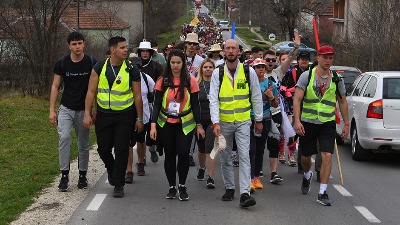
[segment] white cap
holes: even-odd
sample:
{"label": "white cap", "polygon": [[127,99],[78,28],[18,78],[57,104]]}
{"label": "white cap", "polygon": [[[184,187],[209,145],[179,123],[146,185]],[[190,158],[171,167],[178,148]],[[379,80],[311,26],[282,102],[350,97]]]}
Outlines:
{"label": "white cap", "polygon": [[224,137],[220,134],[219,136],[215,138],[214,143],[214,148],[212,150],[210,154],[210,158],[213,159],[217,156],[219,152],[224,150],[226,147],[226,141]]}
{"label": "white cap", "polygon": [[143,50],[153,50],[151,46],[151,43],[147,41],[144,41],[140,42],[138,49]]}

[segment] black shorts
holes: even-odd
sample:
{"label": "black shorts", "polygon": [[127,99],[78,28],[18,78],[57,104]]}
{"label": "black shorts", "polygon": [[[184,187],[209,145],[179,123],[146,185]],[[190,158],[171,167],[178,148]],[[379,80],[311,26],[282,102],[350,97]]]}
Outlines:
{"label": "black shorts", "polygon": [[319,146],[319,151],[324,152],[334,153],[334,148],[336,133],[336,125],[335,121],[331,121],[321,124],[315,124],[302,121],[301,123],[303,124],[305,132],[305,136],[299,136],[299,143],[301,150],[301,155],[306,156],[310,156],[318,153],[317,142],[318,140]]}
{"label": "black shorts", "polygon": [[[136,132],[132,132],[132,134],[130,143],[130,147],[134,147],[136,144],[136,142],[143,143],[145,143],[146,137],[146,133],[149,133],[150,123],[151,122],[144,124],[144,126],[142,132],[138,133]],[[134,130],[134,127],[133,128]]]}
{"label": "black shorts", "polygon": [[212,124],[210,120],[209,122],[201,123],[205,132],[205,137],[206,138],[198,140],[197,135],[196,133],[195,136],[197,143],[198,147],[198,151],[201,153],[205,153],[207,154],[211,153],[212,150],[214,146],[214,142],[215,136],[212,128],[211,127]]}

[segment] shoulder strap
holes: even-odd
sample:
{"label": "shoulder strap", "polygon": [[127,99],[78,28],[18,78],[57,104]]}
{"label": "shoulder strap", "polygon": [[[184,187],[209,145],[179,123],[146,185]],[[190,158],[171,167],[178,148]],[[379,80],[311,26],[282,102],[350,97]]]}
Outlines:
{"label": "shoulder strap", "polygon": [[150,91],[147,78],[146,74],[145,74],[142,72],[140,72],[146,85],[148,92],[150,92]]}
{"label": "shoulder strap", "polygon": [[333,75],[332,77],[332,81],[335,82],[336,86],[336,88],[335,92],[337,96],[341,99],[342,99],[342,97],[339,91],[338,85],[341,78],[339,76],[336,71],[332,71]]}
{"label": "shoulder strap", "polygon": [[291,70],[294,83],[296,84],[297,82],[297,69],[296,68],[292,68],[292,70]]}
{"label": "shoulder strap", "polygon": [[219,93],[220,91],[223,80],[224,74],[224,67],[225,63],[222,64],[218,66],[219,68],[219,83],[220,81],[219,86]]}
{"label": "shoulder strap", "polygon": [[62,57],[61,60],[61,70],[63,74],[61,75],[65,75],[66,60],[66,57],[69,55],[66,55]]}

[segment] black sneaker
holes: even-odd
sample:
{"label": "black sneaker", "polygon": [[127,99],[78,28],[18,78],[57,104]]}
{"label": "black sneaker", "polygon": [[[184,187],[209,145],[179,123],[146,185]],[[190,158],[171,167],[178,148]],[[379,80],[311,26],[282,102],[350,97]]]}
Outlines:
{"label": "black sneaker", "polygon": [[149,150],[151,154],[151,160],[153,163],[157,163],[159,159],[158,153],[156,152],[154,144],[153,146],[151,146]]}
{"label": "black sneaker", "polygon": [[193,156],[189,155],[189,166],[196,166],[195,162],[194,161]]}
{"label": "black sneaker", "polygon": [[174,199],[176,198],[177,190],[175,186],[171,186],[167,195],[166,194],[166,199]]}
{"label": "black sneaker", "polygon": [[197,180],[199,181],[203,181],[205,178],[205,169],[200,168],[198,169]]}
{"label": "black sneaker", "polygon": [[235,155],[233,159],[233,167],[239,167],[239,161],[237,155]]}
{"label": "black sneaker", "polygon": [[318,197],[317,202],[321,204],[321,205],[328,206],[332,206],[332,202],[329,198],[327,193],[326,192],[325,190],[323,194],[318,194]]}
{"label": "black sneaker", "polygon": [[235,190],[233,189],[227,189],[226,188],[225,193],[222,197],[222,201],[232,201],[234,197]]}
{"label": "black sneaker", "polygon": [[255,199],[252,197],[247,193],[243,193],[240,198],[240,202],[239,206],[242,207],[247,207],[254,206],[256,203]]}
{"label": "black sneaker", "polygon": [[301,185],[301,190],[303,194],[308,194],[310,190],[310,187],[311,181],[313,177],[313,173],[314,172],[310,171],[311,175],[309,179],[306,179],[303,175],[302,187]]}
{"label": "black sneaker", "polygon": [[182,185],[181,184],[178,188],[179,192],[179,200],[181,201],[185,201],[189,200],[189,196],[188,195],[186,186]]}
{"label": "black sneaker", "polygon": [[283,178],[281,177],[276,173],[271,173],[271,178],[270,183],[274,184],[278,184],[283,181]]}
{"label": "black sneaker", "polygon": [[136,164],[137,166],[137,175],[140,176],[145,176],[145,172],[144,167],[145,167],[145,163],[138,163]]}
{"label": "black sneaker", "polygon": [[88,185],[88,184],[86,176],[82,175],[79,175],[78,185],[77,183],[78,190],[79,189],[86,189]]}
{"label": "black sneaker", "polygon": [[263,171],[260,171],[259,176],[259,177],[263,177]]}
{"label": "black sneaker", "polygon": [[60,182],[58,186],[58,189],[60,192],[64,192],[68,191],[68,187],[69,179],[68,175],[62,175],[61,180],[60,178]]}
{"label": "black sneaker", "polygon": [[215,186],[214,179],[210,176],[208,176],[207,183],[207,188],[211,189],[215,188]]}
{"label": "black sneaker", "polygon": [[125,177],[125,183],[132,184],[133,182],[134,173],[132,172],[126,172]]}
{"label": "black sneaker", "polygon": [[114,188],[113,197],[116,198],[120,198],[124,197],[124,186],[118,185],[117,184]]}

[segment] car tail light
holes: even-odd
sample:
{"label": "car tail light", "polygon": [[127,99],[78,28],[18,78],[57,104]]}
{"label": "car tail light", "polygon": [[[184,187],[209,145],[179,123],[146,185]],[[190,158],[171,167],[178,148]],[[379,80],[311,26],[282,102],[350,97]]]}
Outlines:
{"label": "car tail light", "polygon": [[368,107],[367,116],[367,118],[370,118],[383,119],[383,114],[382,99],[375,101],[370,103]]}

